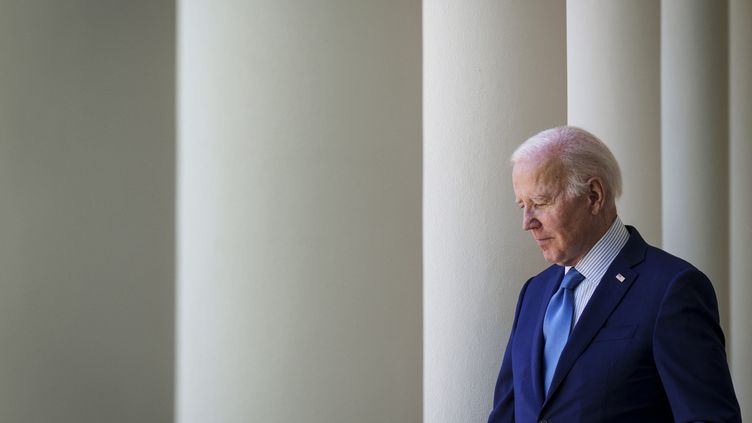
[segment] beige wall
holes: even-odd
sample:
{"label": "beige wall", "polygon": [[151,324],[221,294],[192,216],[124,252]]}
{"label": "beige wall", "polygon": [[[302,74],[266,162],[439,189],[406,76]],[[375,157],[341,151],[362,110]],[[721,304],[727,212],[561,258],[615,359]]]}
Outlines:
{"label": "beige wall", "polygon": [[0,5],[0,270],[0,421],[12,423],[49,422],[166,422],[172,420],[174,327],[173,323],[174,83],[174,5],[167,1],[106,2],[77,0],[61,2],[7,1]]}

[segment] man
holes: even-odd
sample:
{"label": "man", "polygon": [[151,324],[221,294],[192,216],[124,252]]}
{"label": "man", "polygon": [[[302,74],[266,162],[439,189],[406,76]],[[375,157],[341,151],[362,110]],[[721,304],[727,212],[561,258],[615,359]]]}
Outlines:
{"label": "man", "polygon": [[635,228],[623,225],[617,214],[615,201],[622,191],[619,166],[608,148],[592,134],[574,127],[560,127],[543,131],[524,142],[512,156],[514,193],[523,214],[523,229],[529,232],[552,266],[526,282],[521,291],[510,336],[498,378],[489,422],[630,422],[741,422],[740,412],[728,368],[715,293],[707,277],[690,264],[646,243]]}

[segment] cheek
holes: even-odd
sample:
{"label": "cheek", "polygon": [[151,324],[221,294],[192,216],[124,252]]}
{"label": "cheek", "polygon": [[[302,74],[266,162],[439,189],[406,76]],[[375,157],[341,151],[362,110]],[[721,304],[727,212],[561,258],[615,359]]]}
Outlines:
{"label": "cheek", "polygon": [[589,221],[583,218],[583,216],[574,213],[571,217],[564,222],[562,222],[561,232],[563,243],[564,241],[569,248],[579,248],[581,243],[588,239],[587,234],[591,229]]}
{"label": "cheek", "polygon": [[557,235],[559,237],[566,235],[568,228],[568,222],[564,217],[557,213],[553,213],[549,215],[544,223],[544,227],[553,235]]}

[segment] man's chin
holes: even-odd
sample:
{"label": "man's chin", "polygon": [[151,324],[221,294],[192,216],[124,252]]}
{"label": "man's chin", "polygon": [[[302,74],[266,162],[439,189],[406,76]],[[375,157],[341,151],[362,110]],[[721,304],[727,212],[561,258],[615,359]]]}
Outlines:
{"label": "man's chin", "polygon": [[553,264],[557,264],[557,257],[551,255],[546,253],[546,251],[543,251],[543,258],[548,262]]}
{"label": "man's chin", "polygon": [[546,261],[552,264],[556,264],[561,265],[563,266],[562,261],[563,261],[562,257],[556,255],[549,251],[545,250],[543,250],[543,256]]}

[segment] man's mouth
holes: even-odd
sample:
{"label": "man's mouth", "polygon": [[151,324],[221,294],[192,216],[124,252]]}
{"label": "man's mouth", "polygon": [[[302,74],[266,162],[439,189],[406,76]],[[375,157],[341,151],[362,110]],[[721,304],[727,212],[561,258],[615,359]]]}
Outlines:
{"label": "man's mouth", "polygon": [[539,238],[541,239],[536,238],[536,243],[540,246],[541,246],[551,240],[553,238]]}

